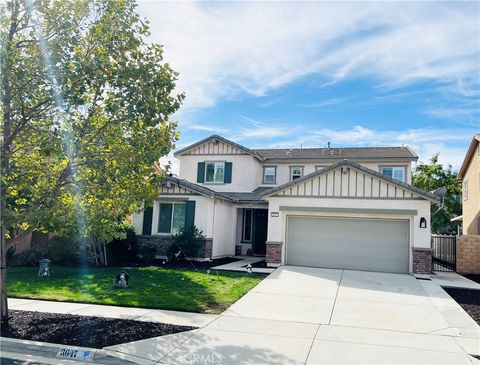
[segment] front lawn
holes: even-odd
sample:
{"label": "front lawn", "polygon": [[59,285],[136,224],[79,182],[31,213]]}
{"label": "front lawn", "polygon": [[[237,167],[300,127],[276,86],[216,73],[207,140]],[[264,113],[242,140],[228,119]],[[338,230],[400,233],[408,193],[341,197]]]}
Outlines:
{"label": "front lawn", "polygon": [[114,288],[114,279],[120,268],[75,268],[54,266],[50,277],[37,277],[38,269],[31,267],[10,267],[7,272],[8,292],[9,297],[52,300],[150,308],[195,312],[220,313],[250,290],[263,279],[263,276],[219,271],[217,276],[214,270],[209,276],[205,270],[194,270],[170,269],[151,267],[126,269],[130,275],[129,287],[125,289]]}

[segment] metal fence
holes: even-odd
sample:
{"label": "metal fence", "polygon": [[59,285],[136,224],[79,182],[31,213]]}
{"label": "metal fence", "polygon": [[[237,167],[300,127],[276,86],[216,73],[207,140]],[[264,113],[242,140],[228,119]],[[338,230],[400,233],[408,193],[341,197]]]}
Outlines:
{"label": "metal fence", "polygon": [[456,236],[444,235],[432,235],[431,239],[432,251],[432,271],[456,271]]}

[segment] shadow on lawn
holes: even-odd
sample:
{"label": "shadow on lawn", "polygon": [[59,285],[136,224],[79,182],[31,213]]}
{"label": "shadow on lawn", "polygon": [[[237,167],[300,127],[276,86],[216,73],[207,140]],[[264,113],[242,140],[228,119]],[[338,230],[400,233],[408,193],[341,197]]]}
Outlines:
{"label": "shadow on lawn", "polygon": [[47,278],[38,278],[35,268],[25,268],[21,271],[16,268],[10,272],[9,292],[12,296],[26,298],[89,303],[150,308],[156,308],[196,312],[215,311],[220,311],[230,304],[222,302],[218,297],[219,287],[225,285],[227,280],[236,280],[228,275],[208,275],[202,271],[165,269],[159,268],[136,268],[128,269],[130,276],[129,288],[123,289],[114,287],[114,279],[120,268],[105,268],[83,269],[56,267],[53,271],[52,276]]}

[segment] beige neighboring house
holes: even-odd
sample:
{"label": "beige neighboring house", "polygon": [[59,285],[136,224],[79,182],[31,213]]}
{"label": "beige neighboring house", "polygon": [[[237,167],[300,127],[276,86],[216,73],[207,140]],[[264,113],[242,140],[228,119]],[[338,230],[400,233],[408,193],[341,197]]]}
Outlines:
{"label": "beige neighboring house", "polygon": [[480,235],[480,134],[476,134],[473,138],[463,163],[459,172],[459,177],[462,181],[462,206],[463,228],[463,235]]}
{"label": "beige neighboring house", "polygon": [[456,255],[456,271],[462,273],[471,273],[480,274],[480,134],[476,134],[472,139],[464,161],[459,172],[459,177],[462,181],[462,210],[463,234],[457,238]]}
{"label": "beige neighboring house", "polygon": [[290,265],[401,273],[429,273],[431,269],[431,245],[430,216],[431,205],[439,204],[439,198],[431,193],[420,190],[411,185],[412,163],[419,158],[408,146],[334,148],[329,145],[316,148],[273,149],[251,149],[217,135],[213,135],[177,151],[175,155],[179,160],[179,177],[168,176],[161,186],[159,198],[142,212],[133,216],[138,242],[155,245],[159,256],[164,255],[172,236],[184,226],[194,225],[202,230],[207,239],[201,252],[201,258],[207,259],[231,256],[235,254],[265,256],[270,265]]}

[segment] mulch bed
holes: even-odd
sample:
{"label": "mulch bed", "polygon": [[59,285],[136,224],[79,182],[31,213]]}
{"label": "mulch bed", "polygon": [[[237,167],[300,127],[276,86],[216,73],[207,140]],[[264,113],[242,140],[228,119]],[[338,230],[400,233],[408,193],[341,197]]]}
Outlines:
{"label": "mulch bed", "polygon": [[[268,265],[265,259],[260,261],[256,262],[250,265],[254,268],[274,268],[269,266]],[[245,267],[248,265],[243,266]]]}
{"label": "mulch bed", "polygon": [[65,314],[43,313],[38,312],[9,310],[9,328],[0,328],[0,335],[5,337],[77,346],[96,348],[100,349],[108,346],[187,331],[195,329],[195,327],[171,325],[172,324],[144,322],[129,320],[94,317]]}
{"label": "mulch bed", "polygon": [[212,267],[218,266],[238,261],[240,260],[235,258],[229,257],[225,258],[217,259],[210,261],[190,261],[186,260],[176,261],[169,261],[165,259],[156,259],[153,264],[147,265],[136,263],[131,263],[124,266],[129,267],[127,266],[133,267],[154,266],[161,267],[169,269],[191,269],[206,270]]}
{"label": "mulch bed", "polygon": [[467,289],[455,288],[443,288],[464,310],[480,325],[480,290]]}

